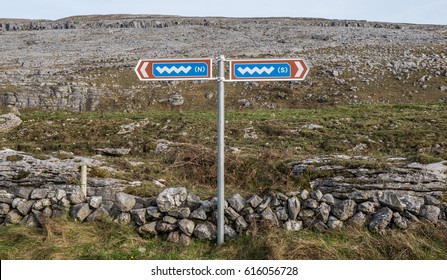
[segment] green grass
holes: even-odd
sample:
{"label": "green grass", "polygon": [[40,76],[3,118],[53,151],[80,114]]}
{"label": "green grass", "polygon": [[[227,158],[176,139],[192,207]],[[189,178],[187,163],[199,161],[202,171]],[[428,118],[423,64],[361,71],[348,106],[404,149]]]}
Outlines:
{"label": "green grass", "polygon": [[67,220],[53,221],[41,228],[33,228],[22,226],[16,226],[0,227],[0,259],[101,259],[105,260],[120,259],[164,259],[168,260],[187,259],[349,259],[416,259],[431,260],[447,258],[447,231],[428,225],[418,225],[407,231],[390,230],[384,235],[375,234],[363,229],[344,229],[339,231],[321,232],[310,230],[303,230],[299,232],[287,232],[281,229],[254,228],[237,239],[228,241],[222,246],[217,246],[211,242],[195,240],[188,246],[182,246],[164,241],[166,237],[142,237],[136,234],[132,226],[120,225],[112,222],[90,223],[79,223]]}
{"label": "green grass", "polygon": [[[347,167],[380,168],[388,157],[405,157],[412,161],[428,163],[447,159],[447,104],[416,105],[411,103],[391,105],[365,105],[330,107],[323,109],[285,109],[276,111],[259,109],[226,111],[226,182],[229,191],[242,193],[267,192],[273,189],[285,190],[306,188],[310,178],[314,178],[315,174],[306,178],[297,179],[290,176],[289,162],[327,154],[365,155],[377,158],[375,162],[349,160],[338,163]],[[129,190],[135,194],[152,194],[159,190],[151,182],[156,179],[166,179],[168,186],[183,185],[195,190],[205,197],[215,196],[216,163],[217,113],[213,110],[179,112],[170,110],[150,110],[143,112],[90,112],[76,113],[60,111],[49,112],[35,111],[23,111],[22,116],[24,121],[21,126],[0,138],[0,145],[39,156],[53,153],[59,157],[66,158],[68,154],[94,156],[96,148],[131,148],[130,155],[122,158],[101,157],[109,165],[119,172],[110,174],[98,169],[92,170],[92,174],[97,177],[112,176],[119,179],[142,181],[144,188]],[[148,118],[149,123],[125,135],[118,134],[121,125],[138,122]],[[175,142],[171,152],[160,154],[155,153],[158,138]],[[244,139],[244,128],[253,127],[258,139]],[[321,125],[316,130],[303,127],[310,124]],[[240,151],[234,154],[231,148],[236,148]],[[142,162],[142,165],[135,165],[131,162]]]}

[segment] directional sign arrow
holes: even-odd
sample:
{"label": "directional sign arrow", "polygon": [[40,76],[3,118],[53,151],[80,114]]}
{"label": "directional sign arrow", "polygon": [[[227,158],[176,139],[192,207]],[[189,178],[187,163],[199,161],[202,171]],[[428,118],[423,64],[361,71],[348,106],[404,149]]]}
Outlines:
{"label": "directional sign arrow", "polygon": [[201,80],[212,79],[212,59],[208,58],[201,59],[148,59],[140,60],[136,66],[135,71],[140,80]]}
{"label": "directional sign arrow", "polygon": [[297,59],[288,59],[242,60],[230,60],[230,80],[235,81],[273,81],[296,80],[304,80],[309,71],[309,68],[304,60],[299,58]]}

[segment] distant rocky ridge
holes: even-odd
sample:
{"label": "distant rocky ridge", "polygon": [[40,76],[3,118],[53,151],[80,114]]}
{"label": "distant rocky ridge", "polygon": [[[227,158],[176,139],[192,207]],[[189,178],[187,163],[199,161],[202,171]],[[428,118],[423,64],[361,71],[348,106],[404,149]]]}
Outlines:
{"label": "distant rocky ridge", "polygon": [[[224,54],[227,58],[292,57],[302,57],[310,63],[311,71],[306,81],[289,83],[240,83],[234,86],[227,106],[240,107],[240,100],[249,107],[274,108],[285,106],[297,107],[318,104],[346,104],[402,102],[447,102],[447,26],[383,23],[362,21],[291,18],[203,18],[139,15],[108,15],[71,17],[54,21],[42,20],[20,20],[0,19],[0,37],[3,43],[0,47],[0,105],[14,105],[19,108],[59,109],[77,111],[87,111],[100,109],[138,110],[160,105],[170,95],[176,94],[186,96],[184,106],[203,108],[215,106],[208,82],[184,83],[157,82],[143,83],[138,80],[133,69],[140,58],[209,57]],[[204,97],[197,101],[197,92],[201,92]]]}

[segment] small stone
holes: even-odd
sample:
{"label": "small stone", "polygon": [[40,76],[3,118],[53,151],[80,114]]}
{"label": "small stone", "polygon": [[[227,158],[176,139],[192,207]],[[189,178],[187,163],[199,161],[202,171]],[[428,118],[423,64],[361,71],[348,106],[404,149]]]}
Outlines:
{"label": "small stone", "polygon": [[26,215],[19,223],[30,227],[35,227],[39,226],[39,223],[36,218],[34,214],[28,214],[30,215]]}
{"label": "small stone", "polygon": [[195,223],[192,221],[187,219],[183,219],[178,222],[179,229],[185,234],[185,235],[190,236],[193,234],[195,227]]}
{"label": "small stone", "polygon": [[4,217],[4,215],[7,215],[11,210],[11,206],[9,204],[5,203],[0,203],[0,215]]}
{"label": "small stone", "polygon": [[246,205],[239,213],[240,215],[244,216],[252,214],[255,212],[253,208],[251,207]]}
{"label": "small stone", "polygon": [[279,192],[277,193],[276,194],[276,198],[280,200],[281,201],[286,201],[288,200],[288,196],[280,192]]}
{"label": "small stone", "polygon": [[204,211],[208,213],[212,211],[212,209],[211,202],[207,200],[203,201],[202,202],[202,207]]}
{"label": "small stone", "polygon": [[307,198],[309,199],[304,200],[303,202],[303,206],[310,209],[314,209],[318,208],[319,204],[316,199]]}
{"label": "small stone", "polygon": [[237,212],[238,212],[243,209],[245,205],[245,201],[240,194],[235,194],[227,199],[229,205]]}
{"label": "small stone", "polygon": [[263,199],[263,200],[258,206],[256,209],[257,212],[260,213],[266,209],[269,205],[272,199],[271,197],[267,196]]}
{"label": "small stone", "polygon": [[132,219],[135,223],[136,224],[140,226],[146,224],[146,217],[147,209],[145,208],[142,208],[138,209],[134,209],[130,211],[130,212]]}
{"label": "small stone", "polygon": [[305,189],[303,189],[300,194],[302,200],[304,200],[308,199],[310,195],[308,191]]}
{"label": "small stone", "polygon": [[110,218],[110,215],[108,211],[103,207],[99,207],[99,208],[93,211],[86,219],[86,221],[90,222],[107,220],[108,219]]}
{"label": "small stone", "polygon": [[51,203],[50,199],[44,198],[46,199],[42,199],[37,201],[33,204],[33,209],[40,211],[44,209],[46,207],[51,205]]}
{"label": "small stone", "polygon": [[45,189],[35,189],[31,192],[30,197],[32,199],[33,199],[37,200],[46,198],[48,196],[49,190]]}
{"label": "small stone", "polygon": [[74,205],[76,204],[80,204],[84,202],[86,198],[82,191],[78,186],[77,188],[73,189],[73,190],[68,196],[69,201]]}
{"label": "small stone", "polygon": [[430,221],[430,222],[435,224],[438,222],[441,211],[439,207],[432,205],[426,205],[422,207],[421,212],[421,216],[425,218]]}
{"label": "small stone", "polygon": [[366,201],[368,202],[364,202],[358,205],[358,210],[368,215],[371,214],[375,213],[379,205],[375,204],[377,203]]}
{"label": "small stone", "polygon": [[199,208],[195,210],[190,214],[190,218],[192,219],[203,220],[203,221],[207,220],[207,215],[203,207],[204,206],[200,206]]}
{"label": "small stone", "polygon": [[176,244],[180,243],[180,233],[177,231],[172,231],[174,232],[170,232],[168,236],[167,241],[173,243],[178,243]]}
{"label": "small stone", "polygon": [[401,212],[404,210],[404,206],[395,193],[391,192],[386,192],[379,196],[379,201],[382,205],[387,207],[394,211]]}
{"label": "small stone", "polygon": [[272,210],[268,207],[261,213],[262,217],[262,220],[268,224],[276,226],[279,224],[278,220],[276,216]]}
{"label": "small stone", "polygon": [[190,245],[191,241],[192,243],[192,239],[191,237],[184,234],[180,234],[179,244],[180,243],[182,245],[186,246]]}
{"label": "small stone", "polygon": [[303,229],[303,222],[301,221],[290,220],[286,222],[285,222],[283,226],[286,230],[291,231],[301,231],[299,230]]}
{"label": "small stone", "polygon": [[299,216],[298,214],[299,219],[304,220],[302,221],[313,219],[315,216],[315,212],[313,210],[307,209],[302,209],[304,210],[300,211]]}
{"label": "small stone", "polygon": [[235,211],[232,207],[229,207],[224,210],[225,217],[226,216],[229,220],[233,221],[237,219],[240,215],[239,213]]}
{"label": "small stone", "polygon": [[359,228],[364,226],[366,222],[366,215],[362,212],[360,211],[356,213],[356,214],[346,221],[346,223],[347,225]]}
{"label": "small stone", "polygon": [[100,196],[92,196],[90,199],[89,204],[92,208],[97,209],[101,206],[102,202],[102,197]]}
{"label": "small stone", "polygon": [[176,224],[178,220],[178,219],[175,218],[170,216],[164,216],[162,220],[163,222],[171,224]]}
{"label": "small stone", "polygon": [[380,232],[384,231],[389,224],[393,216],[393,211],[387,207],[382,207],[379,211],[374,214],[369,225],[369,229],[374,232]]}
{"label": "small stone", "polygon": [[323,194],[320,190],[316,190],[311,193],[310,198],[311,198],[317,201],[318,202],[322,199],[323,195]]}
{"label": "small stone", "polygon": [[332,210],[331,209],[332,214],[342,221],[344,221],[353,216],[355,212],[356,208],[356,203],[352,200],[343,200],[333,205]]}
{"label": "small stone", "polygon": [[[248,215],[247,215],[243,217],[244,220],[249,223],[255,223],[261,220],[262,216],[260,213],[253,213]],[[240,219],[242,216],[239,218]]]}
{"label": "small stone", "polygon": [[420,197],[406,196],[402,196],[404,197],[400,197],[400,200],[403,204],[405,209],[415,215],[419,215],[421,211],[421,209],[424,204],[424,199]]}
{"label": "small stone", "polygon": [[23,218],[23,217],[16,209],[12,210],[6,215],[4,223],[7,224],[18,224]]}
{"label": "small stone", "polygon": [[14,191],[14,195],[17,197],[23,198],[28,200],[30,197],[31,192],[35,189],[34,188],[26,187],[16,187]]}
{"label": "small stone", "polygon": [[253,208],[259,207],[258,206],[262,201],[262,200],[258,195],[254,195],[252,196],[245,202],[249,205]]}
{"label": "small stone", "polygon": [[424,197],[424,201],[426,205],[430,205],[439,206],[441,203],[441,201],[430,195],[425,195]]}
{"label": "small stone", "polygon": [[341,229],[343,226],[343,221],[340,220],[333,216],[329,216],[327,224],[328,228],[333,229]]}
{"label": "small stone", "polygon": [[123,224],[130,224],[131,220],[131,216],[130,213],[124,212],[123,212],[119,214],[116,220],[118,223]]}
{"label": "small stone", "polygon": [[137,232],[142,235],[148,235],[146,234],[153,235],[157,235],[157,229],[156,231],[157,222],[150,222],[152,223],[148,223],[141,226],[137,229]]}
{"label": "small stone", "polygon": [[43,225],[47,223],[50,218],[50,216],[46,215],[44,212],[35,210],[33,210],[35,209],[31,210],[33,215],[34,215],[39,224],[39,225]]}
{"label": "small stone", "polygon": [[186,207],[178,207],[180,208],[175,208],[168,211],[167,214],[173,217],[175,217],[181,219],[185,218],[189,218],[191,212],[190,208]]}
{"label": "small stone", "polygon": [[397,212],[396,211],[393,215],[392,222],[399,228],[403,230],[404,230],[408,228],[408,221]]}
{"label": "small stone", "polygon": [[69,208],[71,206],[71,202],[66,198],[64,197],[60,200],[59,205],[60,205],[66,208]]}
{"label": "small stone", "polygon": [[92,211],[87,203],[83,203],[75,205],[74,205],[71,210],[71,216],[77,220],[77,221],[82,222],[89,216]]}
{"label": "small stone", "polygon": [[275,211],[276,217],[277,215],[278,220],[283,221],[287,221],[289,218],[288,213],[286,209],[282,207],[281,207]]}
{"label": "small stone", "polygon": [[14,195],[6,192],[7,191],[1,190],[0,191],[0,203],[2,203],[11,204],[13,200],[15,197]]}
{"label": "small stone", "polygon": [[237,232],[241,232],[248,228],[248,225],[245,219],[241,216],[237,218],[235,222],[235,228]]}
{"label": "small stone", "polygon": [[121,192],[115,194],[115,204],[121,212],[129,212],[134,206],[136,202],[134,196]]}
{"label": "small stone", "polygon": [[183,187],[179,187],[181,188],[170,188],[166,189],[160,193],[157,197],[156,202],[161,212],[167,212],[170,210],[181,206],[183,202],[185,202],[187,198],[187,192],[185,188]]}
{"label": "small stone", "polygon": [[296,220],[297,217],[301,209],[301,205],[299,200],[297,197],[293,196],[287,200],[287,205],[289,217],[290,220]]}
{"label": "small stone", "polygon": [[160,218],[162,215],[162,213],[160,212],[158,207],[154,206],[151,206],[146,209],[147,214],[147,218],[151,220],[155,220]]}
{"label": "small stone", "polygon": [[200,198],[196,195],[192,193],[188,193],[186,201],[186,206],[192,210],[190,211],[193,211],[197,209],[201,206],[201,202]]}
{"label": "small stone", "polygon": [[59,201],[63,198],[67,197],[66,196],[66,191],[61,189],[57,189],[56,192],[55,198]]}
{"label": "small stone", "polygon": [[227,239],[235,239],[237,237],[237,233],[232,227],[228,225],[224,225],[224,238]]}
{"label": "small stone", "polygon": [[324,194],[322,198],[321,199],[322,202],[324,202],[329,205],[333,205],[335,202],[335,200],[333,196],[331,195],[333,194]]}
{"label": "small stone", "polygon": [[270,206],[276,207],[281,205],[281,201],[277,198],[276,197],[272,197],[270,204]]}
{"label": "small stone", "polygon": [[201,240],[209,240],[211,241],[215,239],[216,237],[216,226],[213,224],[209,222],[205,222],[197,225],[194,230],[194,236]]}
{"label": "small stone", "polygon": [[328,219],[330,214],[331,208],[329,205],[324,202],[322,202],[316,210],[316,218],[320,220],[325,223],[327,223]]}

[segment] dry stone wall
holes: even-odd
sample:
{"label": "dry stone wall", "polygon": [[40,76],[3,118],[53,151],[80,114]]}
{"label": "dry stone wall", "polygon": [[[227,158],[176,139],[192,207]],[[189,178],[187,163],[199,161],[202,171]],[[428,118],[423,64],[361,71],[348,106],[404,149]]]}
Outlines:
{"label": "dry stone wall", "polygon": [[[122,224],[133,224],[140,235],[164,235],[169,241],[188,245],[193,238],[212,241],[216,239],[217,199],[201,200],[197,195],[190,193],[184,187],[164,189],[156,198],[138,197],[121,192],[115,192],[112,203],[105,203],[102,196],[85,196],[79,186],[68,189],[48,189],[29,187],[16,187],[13,192],[0,191],[0,221],[3,225],[22,224],[33,226],[40,226],[50,219],[62,217],[68,213],[74,219],[79,222],[99,221],[109,219]],[[423,221],[447,227],[447,203],[441,201],[438,197],[427,195],[420,197],[411,196],[401,197],[392,191],[385,191],[378,196],[361,199],[339,199],[328,193],[324,194],[319,190],[313,191],[301,190],[303,191],[284,193],[278,192],[267,195],[253,195],[246,197],[236,194],[227,198],[225,202],[225,237],[229,239],[235,238],[254,224],[261,224],[283,228],[290,231],[298,231],[304,228],[312,228],[322,231],[340,228],[344,226],[366,227],[375,232],[382,232],[390,228],[406,230],[412,223]]]}

